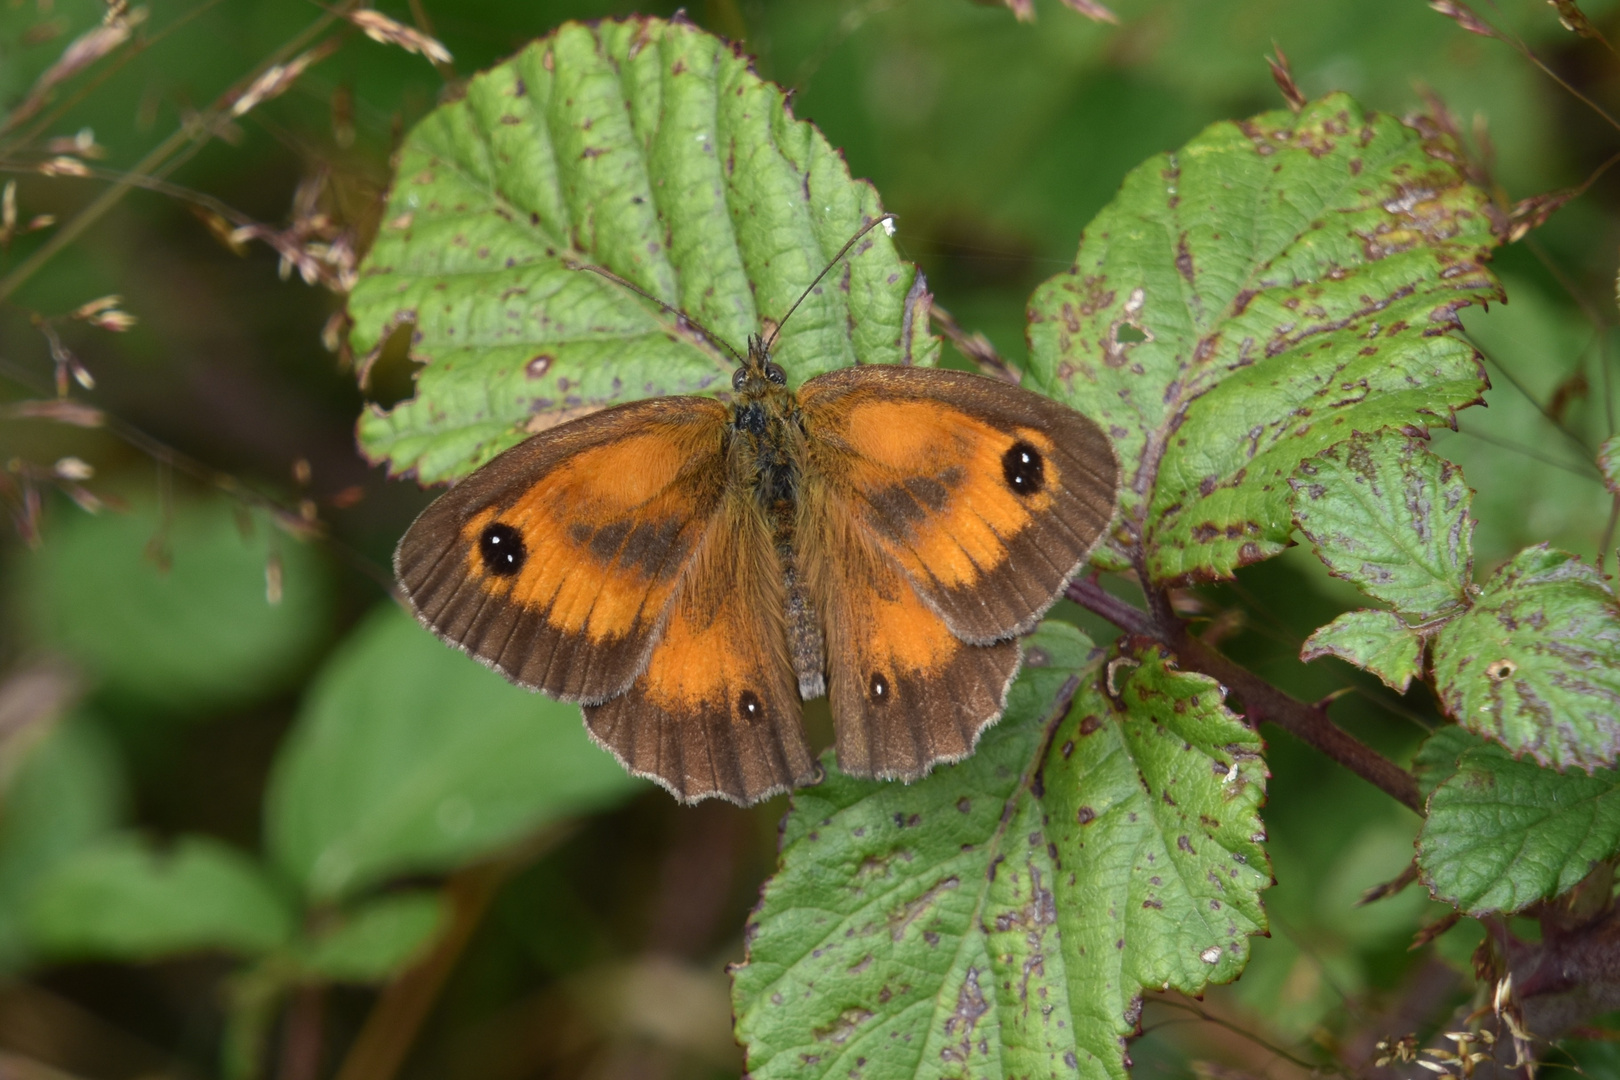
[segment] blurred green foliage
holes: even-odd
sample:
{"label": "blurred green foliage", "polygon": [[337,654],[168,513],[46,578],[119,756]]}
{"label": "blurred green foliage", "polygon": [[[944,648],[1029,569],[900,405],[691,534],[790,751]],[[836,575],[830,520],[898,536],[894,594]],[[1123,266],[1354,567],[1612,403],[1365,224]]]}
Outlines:
{"label": "blurred green foliage", "polygon": [[368,618],[332,657],[326,671],[314,682],[297,724],[280,751],[269,785],[267,839],[275,863],[315,901],[334,901],[401,874],[449,870],[510,843],[547,820],[594,811],[644,787],[589,741],[574,706],[537,698],[442,644],[403,613],[389,606]]}
{"label": "blurred green foliage", "polygon": [[[327,642],[331,624],[329,573],[316,552],[284,537],[218,498],[162,507],[150,498],[137,498],[127,513],[63,515],[48,544],[17,556],[7,575],[17,588],[7,611],[35,644],[72,657],[107,695],[143,704],[155,712],[184,715],[239,707],[290,687]],[[267,604],[267,568],[273,554],[280,564],[280,602]]]}
{"label": "blurred green foliage", "polygon": [[[151,175],[280,228],[302,177],[321,176],[320,209],[363,235],[373,228],[399,136],[464,78],[567,19],[628,13],[628,3],[477,0],[387,6],[397,19],[420,18],[455,54],[453,73],[329,23],[342,47],[270,102],[196,140],[197,114],[327,12],[320,5],[251,0],[193,4],[154,2],[127,45],[59,85],[39,113],[0,134],[0,181],[16,178],[19,229],[47,213],[58,222],[13,236],[0,255],[0,407],[51,397],[54,366],[42,316],[97,383],[76,393],[115,420],[96,429],[11,417],[0,422],[8,510],[33,526],[22,481],[43,493],[36,550],[9,539],[0,616],[5,702],[43,656],[68,662],[61,695],[0,730],[0,968],[0,1048],[88,1077],[216,1075],[226,1041],[289,1077],[330,1075],[349,1046],[365,1042],[376,992],[322,986],[378,983],[458,933],[463,947],[404,1068],[408,1076],[737,1075],[722,1015],[706,1008],[772,860],[781,800],[752,811],[677,808],[588,745],[575,712],[518,692],[410,624],[381,592],[393,542],[430,494],[364,467],[352,436],[364,396],[320,340],[336,298],[277,275],[277,255],[260,243],[236,257],[173,192],[132,190],[45,261],[53,236],[166,139],[177,141]],[[1038,3],[1035,23],[969,0],[704,0],[689,13],[702,26],[738,38],[900,218],[899,251],[922,266],[944,307],[1022,364],[1024,307],[1037,283],[1068,266],[1081,232],[1131,168],[1216,121],[1277,106],[1262,55],[1280,44],[1308,95],[1347,89],[1369,108],[1408,113],[1430,88],[1452,108],[1508,201],[1585,181],[1620,142],[1602,120],[1503,42],[1469,34],[1416,0],[1119,0],[1120,27],[1094,25],[1055,2]],[[1606,178],[1496,260],[1511,303],[1463,314],[1494,383],[1486,402],[1433,442],[1476,489],[1475,578],[1540,540],[1595,558],[1612,504],[1591,461],[1611,433],[1616,184]],[[1356,1021],[1422,984],[1447,1003],[1466,999],[1473,923],[1408,954],[1412,933],[1447,910],[1412,889],[1364,908],[1354,901],[1410,861],[1417,817],[1284,735],[1268,729],[1271,939],[1257,940],[1245,978],[1199,1005],[1235,1029],[1298,1052],[1365,1033]],[[1363,601],[1301,550],[1187,596],[1233,657],[1306,701],[1354,686],[1332,709],[1340,722],[1388,754],[1409,761],[1436,714],[1421,688],[1401,698],[1335,660],[1297,662],[1305,635]],[[0,113],[8,112],[105,8],[91,0],[0,4]],[[1263,1069],[1271,1053],[1215,1024],[1190,1024],[1178,998],[1150,999],[1133,1053],[1141,1076],[1191,1076],[1193,1060]],[[1612,112],[1620,102],[1614,57],[1564,30],[1541,0],[1505,0],[1488,11],[1563,78]],[[646,955],[672,959],[686,993],[599,993]],[[55,463],[71,454],[97,471],[83,486],[126,507],[90,516],[56,490]],[[90,178],[41,175],[34,167],[87,127],[103,151]],[[122,335],[61,316],[112,292],[141,321]],[[410,373],[384,358],[368,395],[381,400]],[[1581,6],[1613,38],[1617,5],[1590,0]],[[310,1032],[323,1050],[303,1074],[294,1069]],[[301,541],[305,499],[326,538]],[[1603,1075],[1602,1043],[1576,1048]]]}

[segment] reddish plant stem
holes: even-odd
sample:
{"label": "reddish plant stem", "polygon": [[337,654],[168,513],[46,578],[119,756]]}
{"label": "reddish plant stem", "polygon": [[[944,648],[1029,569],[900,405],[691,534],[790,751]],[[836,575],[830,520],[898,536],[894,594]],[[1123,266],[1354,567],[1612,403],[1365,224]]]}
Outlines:
{"label": "reddish plant stem", "polygon": [[1169,647],[1184,668],[1211,676],[1240,698],[1250,725],[1269,722],[1283,728],[1418,813],[1423,813],[1423,802],[1415,777],[1334,724],[1323,707],[1300,702],[1191,636],[1178,618],[1168,614],[1168,603],[1155,605],[1163,610],[1155,616],[1107,593],[1097,581],[1083,579],[1071,583],[1066,592],[1068,598],[1132,634],[1150,637]]}
{"label": "reddish plant stem", "polygon": [[560,822],[547,827],[505,855],[464,868],[449,877],[446,888],[451,908],[451,924],[428,954],[384,988],[336,1074],[337,1080],[392,1080],[404,1064],[418,1034],[498,890],[509,875],[550,850],[573,833],[573,822]]}
{"label": "reddish plant stem", "polygon": [[316,1080],[320,1076],[323,1042],[323,1021],[324,987],[318,984],[308,984],[297,991],[285,1016],[279,1072],[279,1080]]}

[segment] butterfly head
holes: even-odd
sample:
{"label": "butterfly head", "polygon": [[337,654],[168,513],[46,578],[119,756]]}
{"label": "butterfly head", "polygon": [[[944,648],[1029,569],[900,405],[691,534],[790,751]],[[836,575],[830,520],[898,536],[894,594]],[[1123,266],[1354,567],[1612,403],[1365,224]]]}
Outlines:
{"label": "butterfly head", "polygon": [[732,377],[733,391],[746,396],[764,396],[773,389],[786,386],[787,379],[785,371],[770,358],[769,345],[761,335],[750,336],[747,352]]}

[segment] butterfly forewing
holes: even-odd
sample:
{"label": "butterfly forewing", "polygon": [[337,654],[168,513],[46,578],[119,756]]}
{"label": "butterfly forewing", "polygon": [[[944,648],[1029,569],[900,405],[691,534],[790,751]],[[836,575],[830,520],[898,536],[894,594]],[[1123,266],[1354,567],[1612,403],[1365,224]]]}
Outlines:
{"label": "butterfly forewing", "polygon": [[727,410],[708,398],[671,398],[637,402],[596,413],[544,433],[502,454],[432,504],[405,534],[395,555],[396,573],[419,618],[440,636],[501,671],[513,681],[569,701],[599,702],[623,693],[642,670],[681,577],[721,512],[725,474],[721,445]]}
{"label": "butterfly forewing", "polygon": [[543,433],[493,460],[427,509],[399,544],[395,570],[418,616],[437,633],[523,685],[583,704],[591,734],[634,772],[654,778],[686,801],[715,795],[747,804],[812,778],[818,771],[802,732],[799,694],[819,692],[823,653],[841,766],[854,775],[912,779],[971,752],[982,730],[999,717],[1020,658],[1015,636],[1030,629],[1086,559],[1111,520],[1119,472],[1107,439],[1092,422],[1053,402],[1012,386],[956,371],[873,366],[835,371],[806,382],[796,401],[784,388],[746,396],[736,410],[704,397],[655,399],[608,409]]}
{"label": "butterfly forewing", "polygon": [[987,643],[1028,631],[1085,562],[1113,518],[1119,469],[1108,439],[1091,420],[1050,399],[989,378],[942,369],[869,367],[842,369],[814,379],[800,392],[811,458],[805,468],[832,500],[840,501],[872,542],[895,562],[955,635],[968,642]]}

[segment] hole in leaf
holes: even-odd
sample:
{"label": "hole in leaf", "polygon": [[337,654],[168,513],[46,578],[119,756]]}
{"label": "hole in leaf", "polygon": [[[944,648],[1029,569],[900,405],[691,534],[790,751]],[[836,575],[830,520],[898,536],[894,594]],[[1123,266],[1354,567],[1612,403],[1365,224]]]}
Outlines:
{"label": "hole in leaf", "polygon": [[389,409],[414,395],[416,374],[424,365],[410,357],[410,347],[416,328],[413,321],[403,321],[391,331],[363,373],[362,382],[368,399],[384,409]]}
{"label": "hole in leaf", "polygon": [[1147,340],[1147,335],[1145,331],[1131,324],[1122,324],[1115,330],[1115,340],[1122,344],[1128,344],[1139,343]]}

